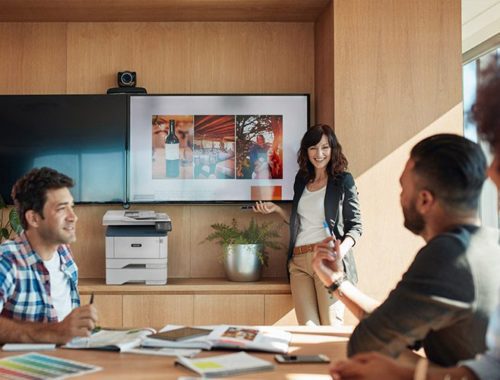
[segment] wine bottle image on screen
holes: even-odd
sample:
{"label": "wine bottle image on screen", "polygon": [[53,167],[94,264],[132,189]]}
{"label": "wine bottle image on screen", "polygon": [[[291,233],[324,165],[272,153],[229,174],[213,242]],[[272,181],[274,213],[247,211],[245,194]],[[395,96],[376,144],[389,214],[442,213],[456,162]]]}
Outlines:
{"label": "wine bottle image on screen", "polygon": [[179,176],[180,159],[179,142],[178,138],[175,134],[175,120],[171,119],[169,122],[169,131],[168,135],[165,140],[165,146],[166,168],[166,176],[170,178],[175,178]]}

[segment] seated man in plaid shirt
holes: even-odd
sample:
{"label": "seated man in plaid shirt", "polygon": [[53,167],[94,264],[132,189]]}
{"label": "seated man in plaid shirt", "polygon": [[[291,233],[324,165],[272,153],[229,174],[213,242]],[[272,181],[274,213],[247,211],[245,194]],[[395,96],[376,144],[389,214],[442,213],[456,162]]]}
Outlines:
{"label": "seated man in plaid shirt", "polygon": [[75,230],[77,219],[74,209],[73,198],[69,190],[73,185],[72,179],[50,168],[43,168],[32,170],[16,182],[12,190],[12,196],[24,230],[15,240],[6,242],[0,245],[0,342],[48,342],[62,344],[78,336],[88,336],[94,327],[97,319],[96,309],[91,305],[81,306],[77,287],[78,271],[67,244],[76,240]]}

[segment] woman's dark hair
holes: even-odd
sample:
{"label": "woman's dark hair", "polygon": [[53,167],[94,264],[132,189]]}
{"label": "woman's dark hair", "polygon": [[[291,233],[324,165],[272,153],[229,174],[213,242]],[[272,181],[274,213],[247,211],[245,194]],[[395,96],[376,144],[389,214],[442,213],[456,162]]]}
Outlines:
{"label": "woman's dark hair", "polygon": [[479,134],[490,144],[491,150],[497,154],[500,154],[500,65],[493,63],[480,74],[481,84],[478,89],[477,94],[476,101],[472,109],[474,118],[477,124]]}
{"label": "woman's dark hair", "polygon": [[308,155],[308,148],[319,143],[324,134],[327,138],[331,150],[331,157],[326,169],[328,176],[333,177],[347,170],[348,162],[346,158],[342,152],[342,148],[332,128],[325,124],[318,124],[309,128],[302,138],[297,160],[299,167],[299,171],[305,179],[309,181],[314,179],[315,174],[314,167],[309,160]]}
{"label": "woman's dark hair", "polygon": [[14,185],[12,189],[11,196],[19,216],[23,228],[27,230],[28,226],[25,215],[27,211],[32,210],[39,214],[43,219],[43,209],[47,199],[47,190],[66,188],[71,188],[74,184],[71,178],[50,168],[42,167],[33,169],[18,180]]}

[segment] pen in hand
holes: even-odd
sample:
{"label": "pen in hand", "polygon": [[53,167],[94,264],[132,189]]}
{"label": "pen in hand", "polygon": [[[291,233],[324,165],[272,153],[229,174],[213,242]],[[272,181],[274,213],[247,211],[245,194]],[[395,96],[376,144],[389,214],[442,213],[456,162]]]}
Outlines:
{"label": "pen in hand", "polygon": [[[338,239],[337,240],[334,234],[333,234],[328,226],[328,224],[325,219],[323,223],[323,227],[325,231],[327,237],[332,237],[332,241],[331,241],[327,244],[334,250],[333,257],[335,258],[339,257],[342,258],[340,251],[340,243]],[[335,223],[331,220],[332,226]]]}
{"label": "pen in hand", "polygon": [[[93,334],[101,330],[101,327],[100,326],[96,326],[91,332]],[[92,292],[90,298],[89,304],[92,305],[94,300],[94,292]]]}
{"label": "pen in hand", "polygon": [[335,240],[335,235],[331,232],[328,226],[328,224],[325,219],[324,223],[323,221],[323,226],[326,236],[327,237],[331,237],[334,239],[328,244],[333,248],[335,243],[334,243],[336,239]]}

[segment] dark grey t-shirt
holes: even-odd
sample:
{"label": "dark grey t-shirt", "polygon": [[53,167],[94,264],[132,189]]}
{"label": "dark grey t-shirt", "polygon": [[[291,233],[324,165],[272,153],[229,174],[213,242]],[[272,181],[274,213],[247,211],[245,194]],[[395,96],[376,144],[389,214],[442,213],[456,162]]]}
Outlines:
{"label": "dark grey t-shirt", "polygon": [[488,318],[496,303],[497,291],[500,285],[500,250],[497,230],[470,226],[460,226],[451,231],[437,236],[418,252],[412,264],[384,303],[371,314],[361,321],[352,334],[348,347],[349,355],[364,351],[378,351],[394,356],[399,355],[406,347],[422,341],[427,357],[435,363],[447,366],[456,364],[460,360],[471,358],[477,353],[485,351],[485,335],[487,328]]}

